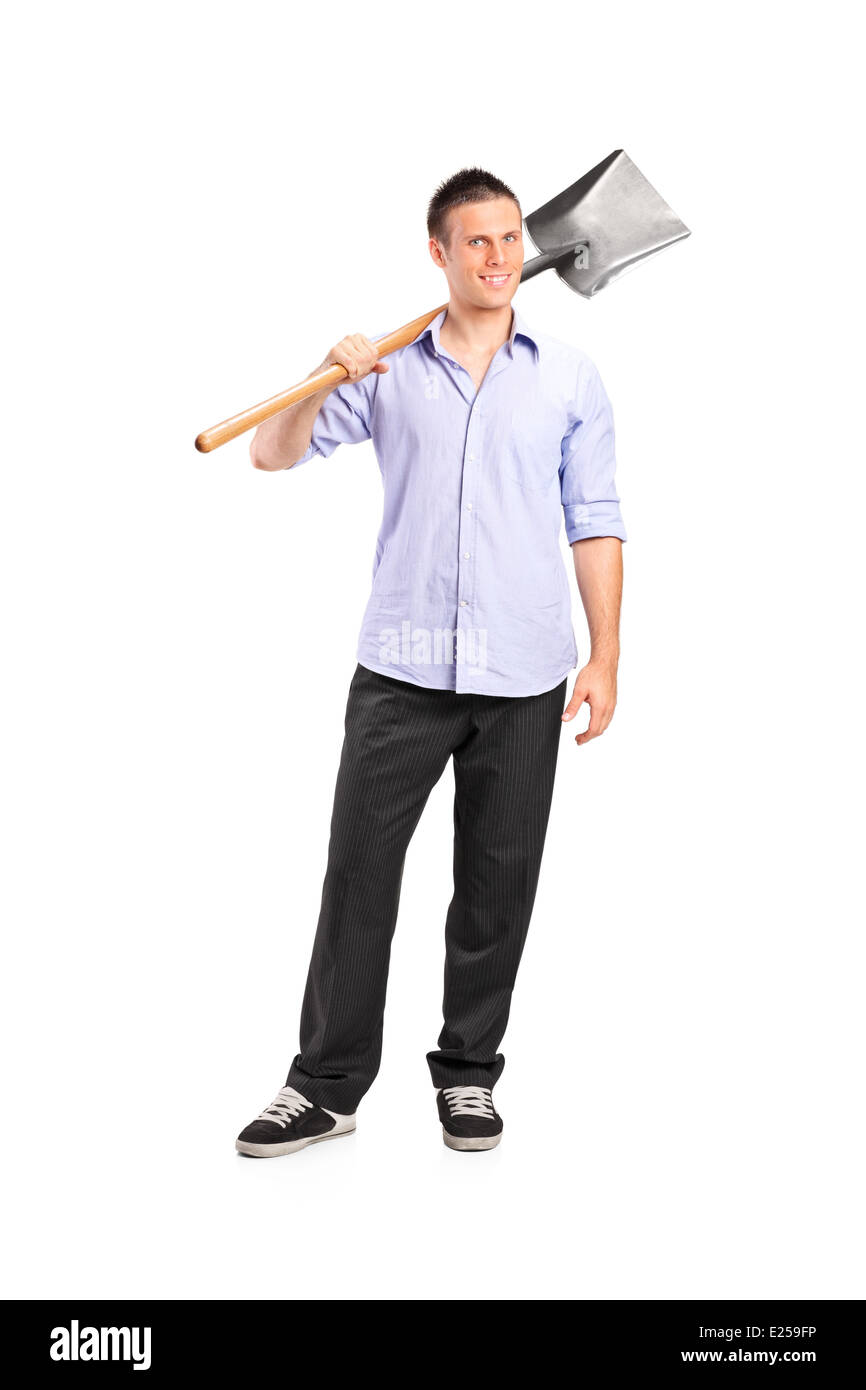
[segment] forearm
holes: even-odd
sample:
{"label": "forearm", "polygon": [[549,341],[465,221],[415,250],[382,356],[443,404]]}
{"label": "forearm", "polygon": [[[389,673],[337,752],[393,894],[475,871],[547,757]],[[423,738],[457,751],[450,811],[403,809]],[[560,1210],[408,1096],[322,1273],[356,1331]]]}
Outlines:
{"label": "forearm", "polygon": [[608,662],[616,666],[619,659],[619,627],[623,577],[622,542],[618,537],[590,537],[575,542],[571,545],[577,582],[589,628],[591,644],[591,660]]}
{"label": "forearm", "polygon": [[276,471],[292,466],[305,452],[310,443],[315,420],[321,405],[335,387],[331,386],[319,391],[263,422],[255,431],[250,446],[250,457],[254,467],[268,471]]}

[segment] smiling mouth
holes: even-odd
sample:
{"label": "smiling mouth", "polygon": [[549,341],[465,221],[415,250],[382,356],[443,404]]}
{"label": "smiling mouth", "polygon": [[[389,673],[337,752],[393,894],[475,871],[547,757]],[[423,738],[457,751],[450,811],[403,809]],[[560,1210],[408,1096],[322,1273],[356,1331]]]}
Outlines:
{"label": "smiling mouth", "polygon": [[511,272],[501,275],[491,276],[481,275],[480,278],[486,283],[495,287],[497,287],[506,283],[510,277]]}

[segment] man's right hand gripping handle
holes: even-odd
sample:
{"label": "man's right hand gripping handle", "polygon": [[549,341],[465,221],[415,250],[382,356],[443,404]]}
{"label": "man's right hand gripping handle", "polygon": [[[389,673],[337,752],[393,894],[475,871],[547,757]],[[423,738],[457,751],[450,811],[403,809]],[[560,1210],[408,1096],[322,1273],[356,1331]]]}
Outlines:
{"label": "man's right hand gripping handle", "polygon": [[[278,471],[292,466],[306,452],[311,440],[313,426],[320,407],[335,386],[329,386],[263,422],[255,431],[250,446],[250,458],[254,467],[266,471]],[[363,333],[348,334],[331,348],[325,358],[308,376],[312,376],[332,365],[339,364],[346,368],[348,382],[357,383],[372,372],[383,373],[389,371],[389,365],[379,360],[376,346]]]}

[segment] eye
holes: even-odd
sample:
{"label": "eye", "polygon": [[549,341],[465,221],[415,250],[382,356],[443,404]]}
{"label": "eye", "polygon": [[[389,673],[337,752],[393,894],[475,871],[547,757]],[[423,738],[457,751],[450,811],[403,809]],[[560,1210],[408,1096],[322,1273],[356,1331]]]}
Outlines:
{"label": "eye", "polygon": [[479,242],[483,240],[483,238],[477,237],[479,238],[475,238],[471,239],[470,244],[474,244],[475,242]]}

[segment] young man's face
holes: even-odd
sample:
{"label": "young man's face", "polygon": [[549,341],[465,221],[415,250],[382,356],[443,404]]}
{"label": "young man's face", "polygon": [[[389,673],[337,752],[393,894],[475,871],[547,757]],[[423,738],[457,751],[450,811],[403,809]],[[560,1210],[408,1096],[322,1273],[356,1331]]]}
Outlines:
{"label": "young man's face", "polygon": [[432,258],[445,272],[452,300],[476,307],[495,308],[509,304],[519,284],[524,259],[520,210],[511,198],[503,197],[450,209],[448,216],[447,245],[431,237],[429,246]]}

